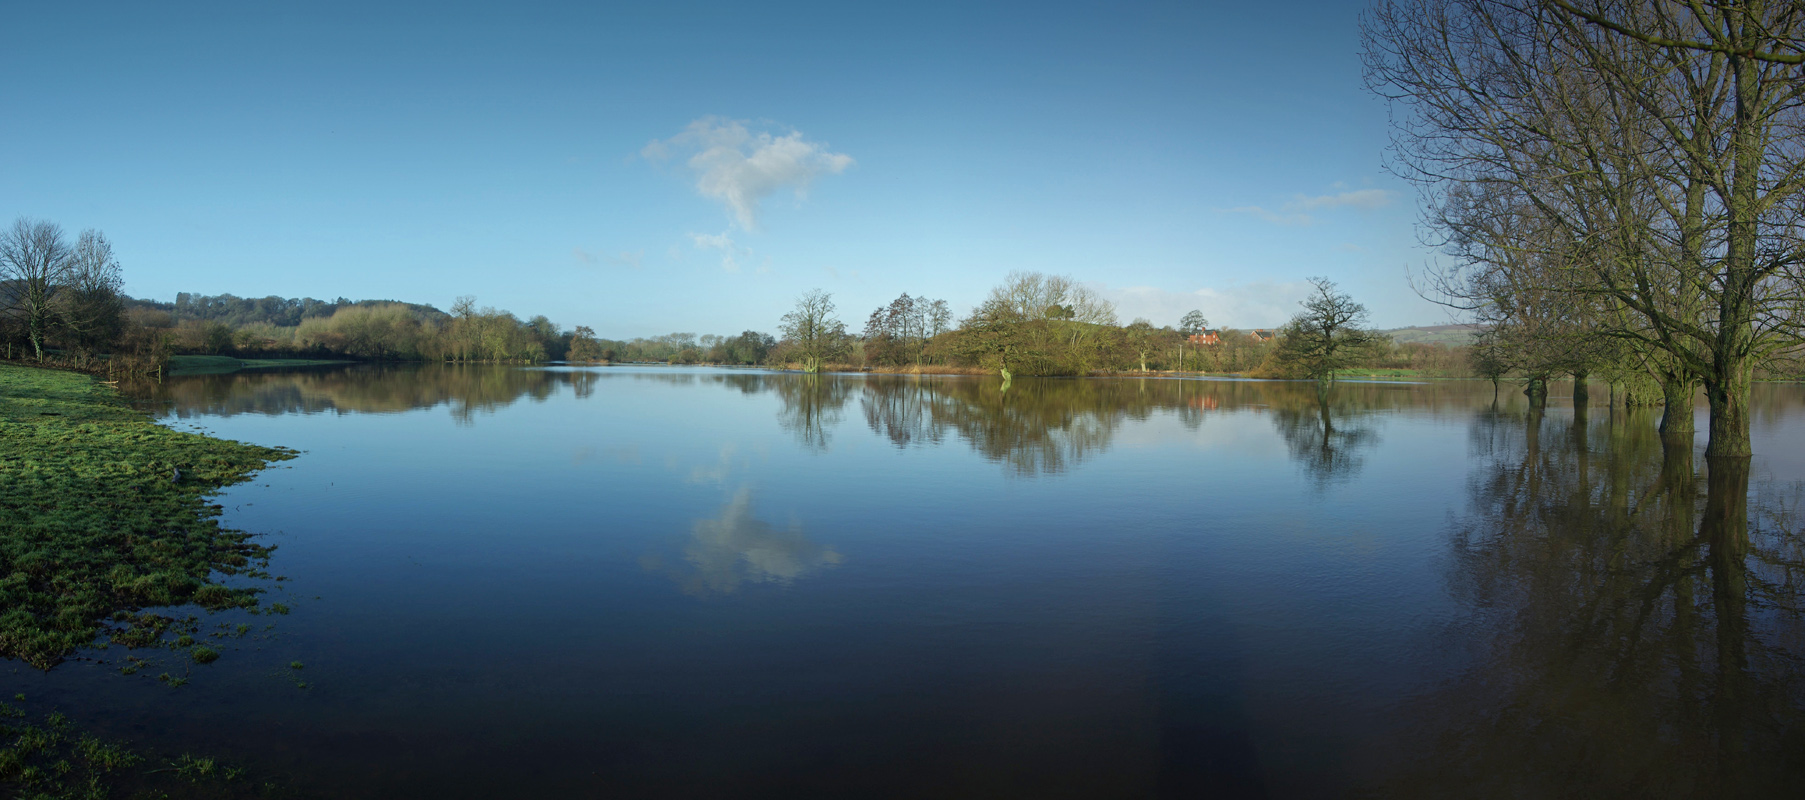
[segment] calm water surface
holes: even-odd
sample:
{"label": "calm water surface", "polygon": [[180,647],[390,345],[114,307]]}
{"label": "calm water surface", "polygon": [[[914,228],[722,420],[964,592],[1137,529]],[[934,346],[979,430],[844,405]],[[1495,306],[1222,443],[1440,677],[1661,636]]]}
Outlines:
{"label": "calm water surface", "polygon": [[277,544],[271,600],[292,606],[267,638],[246,640],[177,690],[106,664],[66,663],[46,675],[8,663],[11,681],[100,732],[221,757],[318,795],[356,797],[893,796],[897,797],[1768,796],[1805,786],[1805,624],[1801,624],[1805,390],[1760,386],[1753,465],[1714,468],[1690,446],[1662,446],[1652,414],[1555,406],[1538,412],[1482,383],[1342,383],[1324,403],[1307,384],[1202,380],[1020,380],[830,376],[655,368],[542,369],[425,367],[244,374],[174,380],[144,393],[143,404],[171,425],[305,453],[222,495],[226,521]]}

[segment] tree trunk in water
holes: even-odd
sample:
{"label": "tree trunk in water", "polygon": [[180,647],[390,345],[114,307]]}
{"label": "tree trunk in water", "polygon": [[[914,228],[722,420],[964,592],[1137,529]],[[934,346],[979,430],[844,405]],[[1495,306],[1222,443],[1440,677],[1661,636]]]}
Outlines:
{"label": "tree trunk in water", "polygon": [[1524,393],[1529,400],[1531,407],[1539,408],[1546,404],[1547,387],[1545,378],[1537,377],[1531,377],[1526,386]]}
{"label": "tree trunk in water", "polygon": [[1747,458],[1752,455],[1748,407],[1751,378],[1750,371],[1745,365],[1729,369],[1706,384],[1706,394],[1710,409],[1709,438],[1706,450],[1707,457],[1720,458]]}
{"label": "tree trunk in water", "polygon": [[1576,407],[1587,404],[1589,400],[1589,390],[1587,384],[1588,373],[1584,371],[1577,371],[1572,373],[1574,382],[1572,393],[1572,401]]}
{"label": "tree trunk in water", "polygon": [[1663,439],[1684,438],[1690,440],[1695,432],[1693,401],[1695,387],[1690,381],[1664,376],[1662,381],[1665,404],[1659,429]]}
{"label": "tree trunk in water", "polygon": [[1751,379],[1754,308],[1759,274],[1756,267],[1759,239],[1759,199],[1765,132],[1758,128],[1761,102],[1758,67],[1754,59],[1732,52],[1727,59],[1735,93],[1735,104],[1728,145],[1729,155],[1733,162],[1730,191],[1724,209],[1726,236],[1717,313],[1718,329],[1712,348],[1712,373],[1705,382],[1710,411],[1710,436],[1706,451],[1707,458],[1748,458],[1752,453],[1749,432],[1748,402]]}

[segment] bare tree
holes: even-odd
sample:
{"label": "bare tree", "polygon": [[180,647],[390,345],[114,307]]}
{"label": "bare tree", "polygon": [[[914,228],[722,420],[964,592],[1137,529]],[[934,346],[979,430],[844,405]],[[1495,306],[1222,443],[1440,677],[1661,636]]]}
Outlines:
{"label": "bare tree", "polygon": [[62,300],[59,304],[59,321],[63,331],[79,346],[90,350],[116,341],[122,331],[124,316],[124,304],[119,291],[122,285],[121,269],[113,253],[111,244],[100,231],[89,229],[81,233],[71,254],[71,264]]}
{"label": "bare tree", "polygon": [[989,300],[1005,305],[1018,317],[1024,320],[1065,320],[1096,325],[1117,325],[1114,306],[1100,295],[1068,276],[1047,275],[1043,273],[1017,271],[1009,274],[1002,284],[992,289]]}
{"label": "bare tree", "polygon": [[781,336],[790,343],[793,355],[802,363],[804,372],[819,372],[828,359],[839,357],[846,351],[847,339],[844,323],[833,316],[836,309],[830,294],[817,288],[800,297],[794,310],[784,316],[780,328]]}
{"label": "bare tree", "polygon": [[59,308],[77,276],[77,261],[58,224],[20,217],[11,228],[0,234],[0,307],[24,327],[36,357],[42,361],[46,339],[52,334],[59,316]]}
{"label": "bare tree", "polygon": [[[1691,388],[1703,381],[1712,405],[1709,456],[1745,457],[1750,454],[1748,396],[1754,365],[1799,341],[1801,304],[1799,227],[1805,174],[1800,132],[1805,83],[1792,63],[1805,22],[1797,2],[1679,3],[1609,0],[1380,0],[1363,22],[1368,85],[1398,106],[1395,170],[1423,189],[1428,227],[1447,243],[1487,233],[1457,195],[1472,186],[1522,202],[1562,232],[1555,258],[1524,261],[1567,271],[1552,302],[1584,302],[1600,313],[1601,333],[1632,344],[1631,353],[1660,375],[1671,410],[1663,426],[1688,431]],[[1485,249],[1536,251],[1538,244],[1498,236]]]}

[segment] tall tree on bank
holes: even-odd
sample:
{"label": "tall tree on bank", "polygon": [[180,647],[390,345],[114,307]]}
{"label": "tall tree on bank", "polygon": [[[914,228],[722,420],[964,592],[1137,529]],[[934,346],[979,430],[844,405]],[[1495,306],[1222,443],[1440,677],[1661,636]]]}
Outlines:
{"label": "tall tree on bank", "polygon": [[874,311],[869,318],[864,334],[867,360],[881,364],[898,365],[911,362],[918,367],[924,362],[928,342],[948,329],[951,319],[951,313],[946,301],[911,296],[905,293],[889,304]]}
{"label": "tall tree on bank", "polygon": [[18,320],[24,328],[36,358],[42,361],[44,344],[53,323],[55,305],[69,278],[74,263],[73,254],[58,224],[21,217],[0,236],[0,298],[6,313]]}
{"label": "tall tree on bank", "polygon": [[1202,333],[1208,326],[1208,321],[1200,310],[1193,309],[1181,317],[1179,332],[1187,337]]}
{"label": "tall tree on bank", "polygon": [[844,322],[834,317],[835,306],[830,293],[817,289],[809,292],[798,299],[795,309],[783,317],[779,332],[790,345],[792,356],[801,363],[804,372],[813,373],[819,372],[829,359],[843,355],[848,348]]}
{"label": "tall tree on bank", "polygon": [[1384,338],[1363,328],[1369,315],[1365,307],[1337,289],[1333,282],[1321,277],[1308,279],[1316,291],[1300,304],[1305,308],[1281,330],[1275,355],[1282,366],[1317,381],[1320,389],[1326,389],[1332,383],[1336,372],[1363,363]]}
{"label": "tall tree on bank", "polygon": [[71,254],[72,264],[59,314],[62,333],[76,347],[91,352],[114,342],[122,335],[125,320],[124,301],[120,293],[122,285],[121,269],[109,241],[100,231],[90,229],[81,232]]}
{"label": "tall tree on bank", "polygon": [[[1606,0],[1380,0],[1363,22],[1368,85],[1399,108],[1396,144],[1401,174],[1422,186],[1430,230],[1451,231],[1437,213],[1458,185],[1502,186],[1531,204],[1575,244],[1567,299],[1587,295],[1616,317],[1606,334],[1630,341],[1662,379],[1671,412],[1690,402],[1691,385],[1703,381],[1711,408],[1709,456],[1746,457],[1750,454],[1748,400],[1755,365],[1799,342],[1801,293],[1799,227],[1805,166],[1801,151],[1801,106],[1805,96],[1798,55],[1805,19],[1797,2],[1677,3]],[[1669,414],[1663,425],[1687,431],[1685,415]]]}
{"label": "tall tree on bank", "polygon": [[43,361],[46,342],[54,336],[65,340],[68,344],[88,350],[117,338],[123,318],[123,303],[117,292],[121,284],[119,265],[105,236],[94,230],[84,230],[71,248],[58,224],[20,217],[9,230],[0,233],[0,311],[16,319],[25,330],[35,358]]}

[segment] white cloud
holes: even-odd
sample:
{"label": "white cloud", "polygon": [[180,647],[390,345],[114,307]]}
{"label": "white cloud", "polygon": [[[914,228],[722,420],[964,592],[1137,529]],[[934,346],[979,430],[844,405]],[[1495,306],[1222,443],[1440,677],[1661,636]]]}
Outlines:
{"label": "white cloud", "polygon": [[1365,210],[1375,209],[1389,204],[1393,198],[1393,193],[1383,189],[1365,189],[1354,191],[1344,191],[1337,194],[1311,197],[1298,195],[1286,206],[1287,210],[1303,211],[1341,207],[1350,207]]}
{"label": "white cloud", "polygon": [[1214,209],[1220,213],[1241,213],[1250,214],[1265,221],[1280,225],[1295,226],[1303,226],[1315,223],[1314,218],[1307,214],[1295,213],[1282,213],[1273,211],[1260,206],[1242,206],[1228,209]]}
{"label": "white cloud", "polygon": [[1300,311],[1298,304],[1311,290],[1310,284],[1302,280],[1286,282],[1263,281],[1219,287],[1208,287],[1187,291],[1175,291],[1157,287],[1141,286],[1113,288],[1102,285],[1091,286],[1116,304],[1118,318],[1125,321],[1145,317],[1157,326],[1176,326],[1183,315],[1193,309],[1202,311],[1211,327],[1227,327],[1241,329],[1279,327]]}
{"label": "white cloud", "polygon": [[830,152],[825,144],[805,140],[800,132],[792,130],[783,135],[750,131],[745,122],[704,116],[670,139],[650,141],[640,153],[648,161],[663,161],[672,157],[687,156],[686,163],[695,175],[697,192],[724,204],[743,230],[757,230],[760,202],[784,189],[790,189],[801,199],[816,177],[841,173],[855,162],[848,154]]}
{"label": "white cloud", "polygon": [[579,247],[574,247],[571,254],[579,261],[585,264],[594,265],[602,264],[637,269],[641,268],[645,251],[623,251],[617,254],[591,253]]}
{"label": "white cloud", "polygon": [[[1394,197],[1394,192],[1380,189],[1363,189],[1354,191],[1343,191],[1335,194],[1312,196],[1298,194],[1276,211],[1256,205],[1214,209],[1219,213],[1238,213],[1249,214],[1270,223],[1288,226],[1306,226],[1315,224],[1317,220],[1310,212],[1341,208],[1353,208],[1359,210],[1373,210],[1389,204]],[[1344,184],[1336,183],[1333,188],[1342,188]]]}
{"label": "white cloud", "polygon": [[717,234],[690,233],[689,236],[697,249],[720,251],[722,258],[721,266],[725,272],[736,273],[740,271],[740,258],[751,255],[750,250],[740,246],[734,241],[727,231]]}

